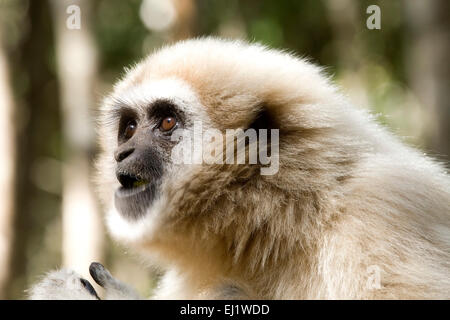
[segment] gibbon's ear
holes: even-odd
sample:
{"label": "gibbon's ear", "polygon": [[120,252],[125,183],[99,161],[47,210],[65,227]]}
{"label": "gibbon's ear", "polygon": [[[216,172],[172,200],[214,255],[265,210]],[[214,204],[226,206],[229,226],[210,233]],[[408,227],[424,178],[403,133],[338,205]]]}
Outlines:
{"label": "gibbon's ear", "polygon": [[258,133],[258,129],[279,129],[277,125],[276,127],[275,119],[272,118],[269,112],[265,106],[264,104],[260,109],[260,110],[253,119],[247,129],[255,129]]}

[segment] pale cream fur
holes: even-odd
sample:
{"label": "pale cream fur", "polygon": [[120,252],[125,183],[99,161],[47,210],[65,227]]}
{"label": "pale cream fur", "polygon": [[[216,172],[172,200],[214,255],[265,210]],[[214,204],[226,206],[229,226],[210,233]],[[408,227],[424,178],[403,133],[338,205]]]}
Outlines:
{"label": "pale cream fur", "polygon": [[[160,198],[152,205],[147,216],[136,222],[126,222],[111,206],[108,221],[112,232],[131,246],[138,248],[157,263],[170,270],[157,293],[156,298],[221,298],[229,288],[237,288],[238,297],[281,299],[333,299],[450,298],[450,179],[442,166],[402,143],[374,121],[370,115],[352,106],[317,67],[290,54],[268,49],[261,45],[207,38],[180,42],[159,50],[127,72],[125,77],[116,87],[111,97],[121,97],[139,90],[137,96],[152,99],[163,97],[178,99],[192,118],[202,120],[211,127],[221,129],[247,127],[261,110],[265,109],[280,132],[280,169],[275,176],[261,176],[256,165],[197,165],[173,166],[164,179]],[[115,179],[113,153],[117,145],[117,124],[108,120],[114,99],[108,98],[103,105],[100,131],[103,153],[98,163],[100,171],[100,190],[105,203],[111,205],[114,189],[118,184]],[[374,266],[379,271],[380,287],[372,287],[370,283]],[[161,86],[162,81],[166,89],[154,90],[148,88]]]}

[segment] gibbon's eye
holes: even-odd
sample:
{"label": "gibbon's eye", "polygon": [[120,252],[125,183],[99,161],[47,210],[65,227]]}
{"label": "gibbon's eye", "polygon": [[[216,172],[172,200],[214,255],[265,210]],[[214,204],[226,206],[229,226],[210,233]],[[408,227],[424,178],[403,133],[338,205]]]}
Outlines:
{"label": "gibbon's eye", "polygon": [[176,118],[174,117],[167,117],[163,119],[159,127],[161,131],[166,132],[171,131],[169,130],[173,129],[176,124]]}
{"label": "gibbon's eye", "polygon": [[124,136],[126,139],[130,139],[134,134],[136,130],[137,126],[137,124],[135,120],[132,120],[128,122],[124,131]]}

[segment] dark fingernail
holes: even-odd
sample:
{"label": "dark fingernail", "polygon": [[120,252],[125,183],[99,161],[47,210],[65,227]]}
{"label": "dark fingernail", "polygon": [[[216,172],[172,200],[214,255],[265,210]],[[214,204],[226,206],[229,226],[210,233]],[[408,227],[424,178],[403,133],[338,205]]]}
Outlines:
{"label": "dark fingernail", "polygon": [[90,294],[94,296],[99,300],[101,300],[100,299],[92,285],[91,286],[90,282],[85,279],[81,278],[80,277],[80,281],[84,287]]}
{"label": "dark fingernail", "polygon": [[96,283],[103,287],[104,287],[105,283],[105,277],[107,276],[106,269],[103,265],[97,262],[92,262],[89,268],[89,272],[92,277],[95,281]]}

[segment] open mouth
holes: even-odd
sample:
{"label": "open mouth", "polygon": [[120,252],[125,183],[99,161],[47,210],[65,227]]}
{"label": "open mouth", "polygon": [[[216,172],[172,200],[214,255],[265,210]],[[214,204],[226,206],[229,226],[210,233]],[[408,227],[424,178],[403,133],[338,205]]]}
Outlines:
{"label": "open mouth", "polygon": [[121,215],[127,218],[137,219],[138,218],[144,216],[148,208],[154,199],[156,194],[156,185],[155,181],[151,181],[131,174],[119,173],[117,177],[122,186],[115,191],[115,206]]}
{"label": "open mouth", "polygon": [[128,174],[118,174],[118,179],[124,190],[125,189],[130,190],[149,184],[149,181],[140,177]]}

